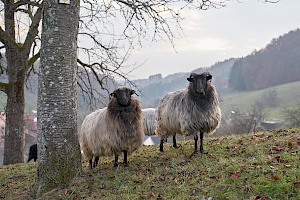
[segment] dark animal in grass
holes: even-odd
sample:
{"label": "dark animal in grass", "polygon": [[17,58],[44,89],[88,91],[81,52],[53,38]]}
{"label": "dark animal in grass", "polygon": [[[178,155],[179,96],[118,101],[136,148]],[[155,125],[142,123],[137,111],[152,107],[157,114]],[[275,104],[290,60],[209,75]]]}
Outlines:
{"label": "dark animal in grass", "polygon": [[37,144],[34,144],[30,146],[29,150],[28,161],[26,162],[28,162],[33,159],[35,163],[37,159]]}

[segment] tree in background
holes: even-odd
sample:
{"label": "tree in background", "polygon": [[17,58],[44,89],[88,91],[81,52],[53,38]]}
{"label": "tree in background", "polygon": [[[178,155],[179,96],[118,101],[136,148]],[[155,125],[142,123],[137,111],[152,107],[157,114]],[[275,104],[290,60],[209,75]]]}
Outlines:
{"label": "tree in background", "polygon": [[289,126],[287,127],[300,127],[300,102],[299,100],[295,106],[286,107],[282,109],[282,114],[286,124]]}
{"label": "tree in background", "polygon": [[68,3],[60,3],[56,0],[48,0],[43,3],[43,16],[41,44],[41,64],[39,76],[38,107],[38,153],[37,180],[36,184],[37,196],[39,196],[55,187],[59,187],[63,184],[67,184],[71,179],[81,173],[81,156],[77,132],[77,42],[80,0],[73,0]]}
{"label": "tree in background", "polygon": [[263,94],[263,98],[265,105],[266,103],[266,106],[273,108],[277,107],[278,103],[278,96],[276,88],[271,88],[273,89],[269,89]]}
{"label": "tree in background", "polygon": [[242,64],[243,60],[241,59],[237,59],[234,63],[231,69],[230,75],[229,78],[229,86],[237,90],[246,90],[245,83],[242,72],[243,70],[243,66]]}
{"label": "tree in background", "polygon": [[260,122],[262,122],[264,118],[264,108],[262,103],[257,101],[253,104],[252,105],[250,111],[246,111],[242,113],[238,110],[232,111],[231,116],[230,129],[228,128],[226,129],[230,130],[231,134],[233,134],[256,132],[258,128]]}

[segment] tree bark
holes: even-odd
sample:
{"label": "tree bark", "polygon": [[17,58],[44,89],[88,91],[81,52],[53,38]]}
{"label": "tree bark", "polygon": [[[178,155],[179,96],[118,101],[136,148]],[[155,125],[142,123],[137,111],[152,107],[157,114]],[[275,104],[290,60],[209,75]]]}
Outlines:
{"label": "tree bark", "polygon": [[71,0],[69,4],[61,4],[56,0],[44,1],[43,8],[42,42],[41,55],[41,64],[39,78],[38,101],[38,158],[37,173],[36,192],[38,197],[50,190],[68,183],[72,178],[81,173],[81,156],[77,133],[77,42],[79,15],[79,0]]}
{"label": "tree bark", "polygon": [[11,50],[12,52],[6,51],[7,57],[8,69],[9,79],[9,83],[7,89],[6,121],[5,137],[4,152],[4,158],[3,163],[4,165],[24,162],[24,108],[25,104],[24,95],[24,88],[25,74],[24,70],[26,65],[26,60],[17,57],[15,51]]}
{"label": "tree bark", "polygon": [[[4,156],[3,163],[4,165],[17,163],[24,162],[24,119],[23,121],[24,113],[24,106],[25,102],[24,97],[25,66],[27,61],[23,54],[19,52],[18,46],[12,44],[6,46],[7,71],[8,75],[8,84],[5,91],[7,95],[6,118],[5,140],[4,149]],[[14,9],[12,9],[13,0],[8,0],[5,4],[5,32],[13,39],[15,38],[15,34]]]}

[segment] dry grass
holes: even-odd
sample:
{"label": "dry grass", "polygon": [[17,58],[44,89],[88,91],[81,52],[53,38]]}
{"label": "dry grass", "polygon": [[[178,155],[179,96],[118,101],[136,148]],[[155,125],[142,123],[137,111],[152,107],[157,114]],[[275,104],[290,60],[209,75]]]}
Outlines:
{"label": "dry grass", "polygon": [[[300,129],[285,129],[287,130],[270,131],[253,134],[206,138],[204,140],[204,147],[209,153],[203,155],[199,154],[193,155],[193,141],[184,141],[179,143],[180,147],[176,150],[169,144],[165,145],[165,153],[160,153],[157,146],[144,146],[128,158],[130,166],[125,168],[121,165],[117,170],[113,169],[113,158],[103,158],[97,168],[93,170],[87,169],[87,163],[83,162],[83,174],[72,181],[67,188],[56,188],[44,195],[43,199],[165,199],[206,199],[210,197],[216,199],[300,199]],[[31,191],[34,186],[36,163],[20,164],[0,167],[0,180],[1,184],[0,199],[33,199]]]}

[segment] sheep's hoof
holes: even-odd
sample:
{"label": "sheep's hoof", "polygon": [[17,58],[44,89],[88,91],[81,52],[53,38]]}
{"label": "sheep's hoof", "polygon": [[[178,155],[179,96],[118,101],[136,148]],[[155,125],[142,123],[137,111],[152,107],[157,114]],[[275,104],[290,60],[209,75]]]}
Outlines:
{"label": "sheep's hoof", "polygon": [[124,168],[125,167],[129,167],[128,163],[123,163]]}
{"label": "sheep's hoof", "polygon": [[118,163],[114,163],[114,169],[118,168]]}

